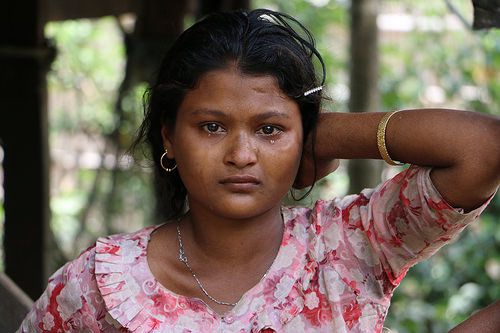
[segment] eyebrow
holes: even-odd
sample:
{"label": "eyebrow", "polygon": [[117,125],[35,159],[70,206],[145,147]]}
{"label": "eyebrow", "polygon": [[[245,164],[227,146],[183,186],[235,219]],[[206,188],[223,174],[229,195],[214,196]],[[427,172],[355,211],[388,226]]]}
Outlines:
{"label": "eyebrow", "polygon": [[264,120],[270,118],[276,117],[281,118],[288,119],[290,118],[289,114],[283,112],[275,111],[269,111],[255,116],[256,119],[260,120]]}
{"label": "eyebrow", "polygon": [[[196,109],[190,112],[191,117],[192,116],[203,115],[210,115],[220,117],[228,118],[230,116],[224,112],[219,110],[213,109],[203,108],[199,108],[201,109]],[[282,112],[273,110],[258,114],[257,115],[252,118],[254,118],[259,121],[262,121],[271,118],[276,117],[281,118],[288,119],[291,117],[286,113]]]}
{"label": "eyebrow", "polygon": [[196,109],[191,111],[190,114],[191,116],[204,115],[210,115],[222,117],[227,117],[227,115],[223,112],[218,110],[212,109],[202,108],[200,109]]}

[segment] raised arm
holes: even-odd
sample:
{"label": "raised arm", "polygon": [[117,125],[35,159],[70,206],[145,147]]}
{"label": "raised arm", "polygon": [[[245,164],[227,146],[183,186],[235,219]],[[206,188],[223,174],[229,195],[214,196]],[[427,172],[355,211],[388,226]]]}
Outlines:
{"label": "raised arm", "polygon": [[[478,206],[494,193],[500,181],[500,118],[472,112],[441,109],[403,110],[393,115],[388,122],[385,134],[387,150],[392,159],[411,164],[434,167],[430,177],[441,194],[451,205],[469,210]],[[326,175],[333,159],[381,158],[377,144],[377,130],[380,122],[385,113],[374,112],[372,113],[322,113],[318,124],[316,140],[316,158],[319,166],[318,173],[320,177]],[[307,179],[305,170],[309,169],[310,162],[306,157],[298,179],[298,187],[311,182]],[[306,143],[305,156],[310,155],[310,145]]]}
{"label": "raised arm", "polygon": [[450,333],[468,333],[472,332],[491,333],[496,333],[500,332],[500,300],[499,300],[485,308],[481,309],[466,320],[448,332]]}

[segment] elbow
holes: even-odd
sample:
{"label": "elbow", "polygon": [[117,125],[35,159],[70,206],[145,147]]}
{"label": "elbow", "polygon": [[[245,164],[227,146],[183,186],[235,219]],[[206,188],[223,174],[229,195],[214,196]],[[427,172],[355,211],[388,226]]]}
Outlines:
{"label": "elbow", "polygon": [[487,117],[490,118],[483,128],[480,139],[477,145],[475,154],[478,154],[477,158],[480,166],[479,169],[483,171],[483,175],[478,179],[488,183],[494,188],[498,187],[500,180],[500,117]]}
{"label": "elbow", "polygon": [[492,140],[491,138],[492,147],[492,151],[491,153],[493,166],[496,173],[497,179],[500,178],[500,117],[496,117],[493,121],[491,132]]}

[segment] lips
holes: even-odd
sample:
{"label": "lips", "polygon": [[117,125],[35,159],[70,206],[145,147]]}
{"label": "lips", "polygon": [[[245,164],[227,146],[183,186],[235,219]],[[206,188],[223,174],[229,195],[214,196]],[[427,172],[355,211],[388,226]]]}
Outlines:
{"label": "lips", "polygon": [[223,185],[229,189],[238,192],[245,192],[253,190],[261,184],[261,181],[256,177],[252,175],[232,175],[221,180],[219,183]]}
{"label": "lips", "polygon": [[242,183],[247,183],[260,184],[260,180],[256,177],[251,175],[235,175],[224,178],[220,182],[220,183],[225,184],[234,183],[238,184],[239,183],[244,184]]}

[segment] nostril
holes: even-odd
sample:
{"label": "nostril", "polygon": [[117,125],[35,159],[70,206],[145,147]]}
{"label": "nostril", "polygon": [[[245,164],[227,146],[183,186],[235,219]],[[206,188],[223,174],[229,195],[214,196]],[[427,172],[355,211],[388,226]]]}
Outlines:
{"label": "nostril", "polygon": [[255,163],[257,159],[258,148],[248,140],[243,140],[240,138],[233,141],[233,144],[229,147],[225,158],[225,162],[240,167]]}

